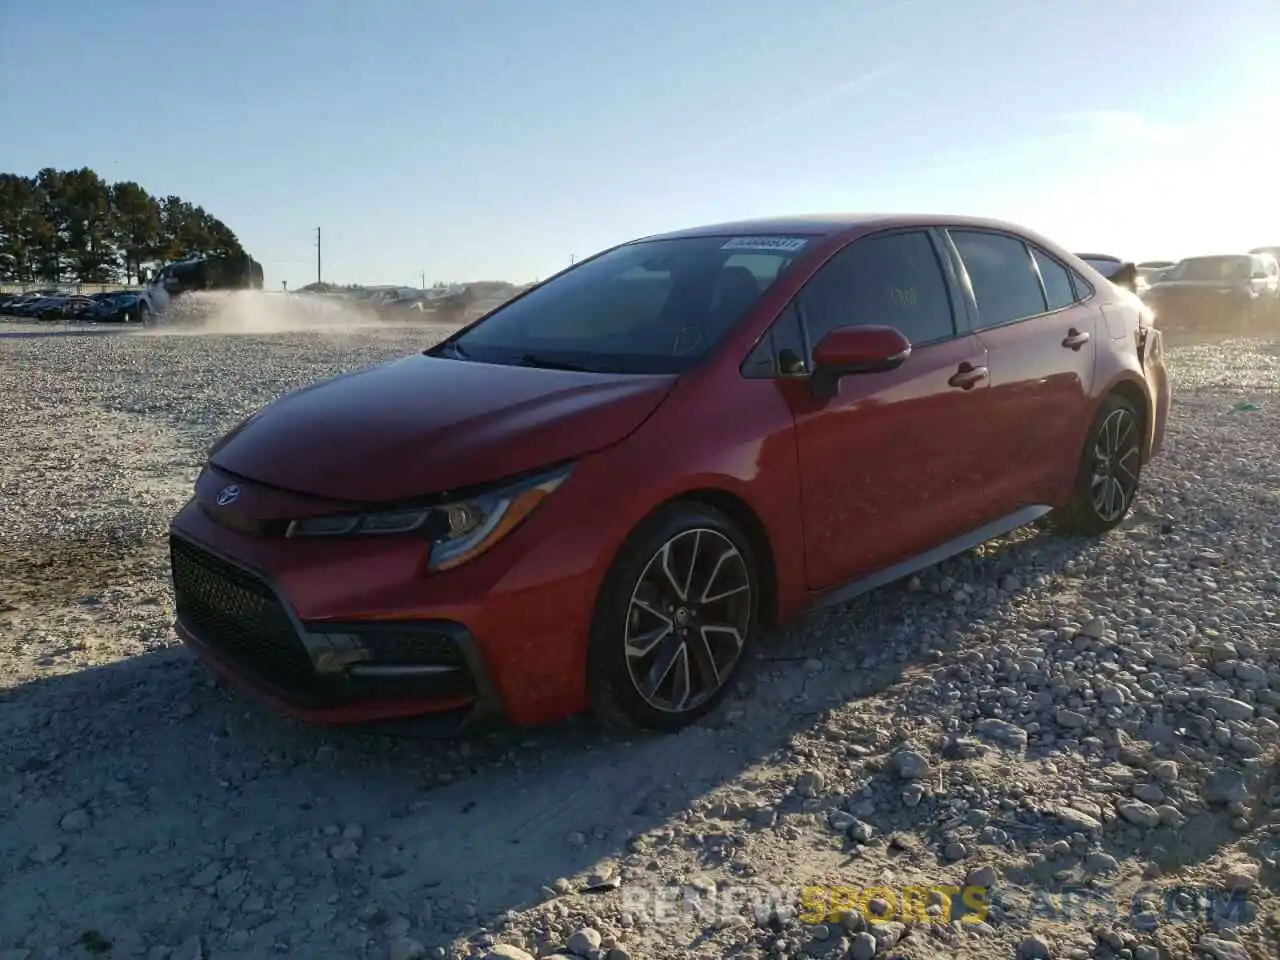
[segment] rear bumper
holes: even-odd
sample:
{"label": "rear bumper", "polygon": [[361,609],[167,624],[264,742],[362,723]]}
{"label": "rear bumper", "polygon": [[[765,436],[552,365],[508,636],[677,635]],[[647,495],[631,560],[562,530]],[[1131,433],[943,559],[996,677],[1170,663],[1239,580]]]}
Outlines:
{"label": "rear bumper", "polygon": [[446,721],[444,733],[456,733],[479,722],[500,719],[502,710],[475,640],[462,624],[441,620],[399,621],[392,623],[305,623],[297,619],[268,577],[179,534],[171,533],[170,545],[177,615],[175,630],[186,646],[219,675],[281,712],[307,723],[322,725],[349,724],[430,715]]}
{"label": "rear bumper", "polygon": [[1140,355],[1152,398],[1152,421],[1149,433],[1149,441],[1144,461],[1148,461],[1159,454],[1163,448],[1172,397],[1172,385],[1165,358],[1164,338],[1159,329],[1147,328],[1140,349]]}

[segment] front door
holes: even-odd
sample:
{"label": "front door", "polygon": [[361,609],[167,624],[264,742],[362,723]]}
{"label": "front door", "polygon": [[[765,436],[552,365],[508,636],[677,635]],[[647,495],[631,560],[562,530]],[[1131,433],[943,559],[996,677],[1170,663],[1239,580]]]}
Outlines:
{"label": "front door", "polygon": [[794,417],[801,483],[808,586],[815,591],[838,586],[924,552],[972,529],[983,507],[986,453],[973,431],[991,411],[986,348],[966,327],[967,315],[955,300],[959,290],[947,277],[934,235],[925,229],[878,233],[855,241],[835,255],[801,291],[797,301],[810,346],[835,327],[878,324],[894,326],[913,343],[912,354],[896,371],[844,378],[835,399],[818,399],[801,380],[783,381]]}

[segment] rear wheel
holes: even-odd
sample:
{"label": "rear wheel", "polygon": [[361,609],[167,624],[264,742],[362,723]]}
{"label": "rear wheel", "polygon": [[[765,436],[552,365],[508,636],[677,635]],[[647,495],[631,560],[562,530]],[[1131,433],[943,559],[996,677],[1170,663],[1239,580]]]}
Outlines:
{"label": "rear wheel", "polygon": [[613,725],[656,731],[671,731],[689,725],[711,711],[728,693],[753,643],[759,609],[756,559],[749,539],[722,512],[698,503],[676,503],[661,509],[631,535],[607,576],[596,606],[588,657],[588,688],[593,709],[602,720]]}
{"label": "rear wheel", "polygon": [[1136,497],[1141,473],[1142,421],[1133,405],[1121,395],[1111,394],[1102,401],[1091,428],[1081,456],[1071,502],[1053,515],[1058,524],[1065,532],[1083,535],[1098,535],[1117,527],[1128,514]]}

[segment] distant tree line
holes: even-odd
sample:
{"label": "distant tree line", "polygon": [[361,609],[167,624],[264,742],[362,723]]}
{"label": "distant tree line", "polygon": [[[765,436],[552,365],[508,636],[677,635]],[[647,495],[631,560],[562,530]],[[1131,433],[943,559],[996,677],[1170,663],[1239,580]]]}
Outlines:
{"label": "distant tree line", "polygon": [[201,207],[176,196],[154,197],[134,181],[109,183],[90,168],[62,171],[46,167],[34,176],[0,173],[0,280],[15,282],[56,282],[73,281],[91,283],[134,282],[143,266],[148,268],[186,257],[243,253],[236,235],[227,225]]}

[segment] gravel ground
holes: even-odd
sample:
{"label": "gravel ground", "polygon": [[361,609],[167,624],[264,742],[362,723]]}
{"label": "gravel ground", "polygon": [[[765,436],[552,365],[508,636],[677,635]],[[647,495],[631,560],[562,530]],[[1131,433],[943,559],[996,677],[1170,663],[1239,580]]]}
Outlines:
{"label": "gravel ground", "polygon": [[425,329],[373,328],[257,333],[241,319],[210,335],[28,336],[0,333],[0,886],[0,958],[363,958],[576,956],[590,960],[747,957],[1084,958],[1276,957],[1280,897],[1280,345],[1244,342],[1174,348],[1176,399],[1165,456],[1149,470],[1134,516],[1107,539],[1085,543],[1026,530],[770,638],[739,693],[705,725],[672,737],[621,741],[582,721],[443,744],[401,733],[308,730],[219,687],[174,641],[163,531],[186,498],[208,443],[264,401],[321,377],[412,352],[440,335]]}

